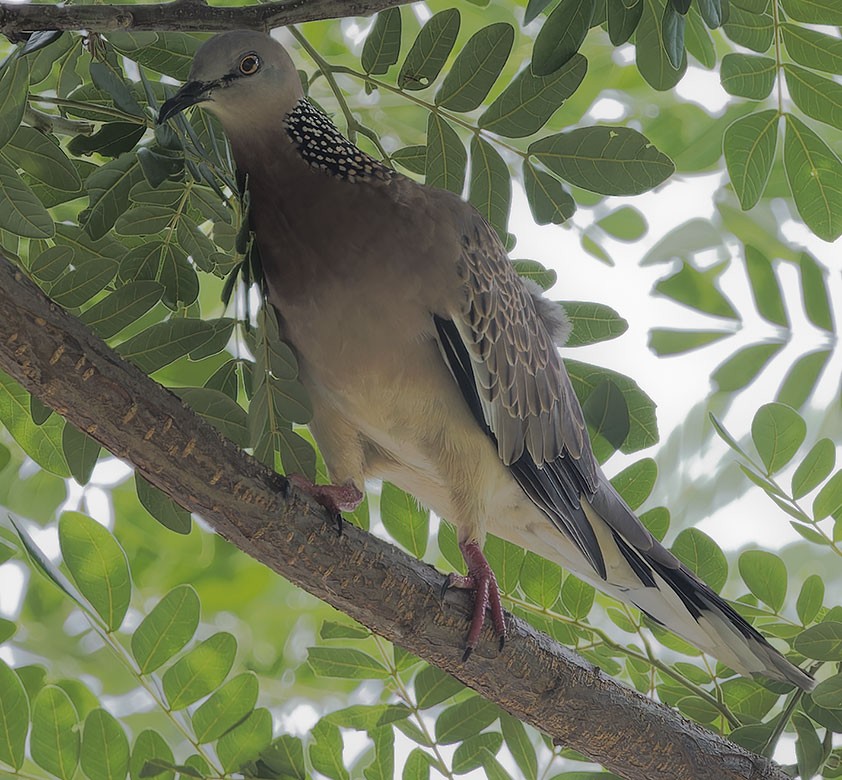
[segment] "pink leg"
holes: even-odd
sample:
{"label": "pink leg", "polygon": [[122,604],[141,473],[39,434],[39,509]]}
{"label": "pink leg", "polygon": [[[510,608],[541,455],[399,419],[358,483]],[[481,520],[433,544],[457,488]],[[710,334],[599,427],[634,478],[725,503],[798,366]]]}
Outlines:
{"label": "pink leg", "polygon": [[444,586],[445,590],[451,587],[474,590],[475,594],[474,609],[462,662],[466,662],[478,644],[481,631],[485,621],[486,609],[490,607],[493,627],[499,638],[499,646],[502,651],[506,636],[506,625],[495,575],[476,542],[459,543],[469,573],[465,576],[453,573],[448,576]]}
{"label": "pink leg", "polygon": [[359,506],[363,499],[363,495],[353,484],[335,485],[316,485],[300,474],[292,474],[287,477],[292,485],[310,497],[327,510],[338,524],[339,529],[341,534],[341,512],[345,511],[352,512]]}

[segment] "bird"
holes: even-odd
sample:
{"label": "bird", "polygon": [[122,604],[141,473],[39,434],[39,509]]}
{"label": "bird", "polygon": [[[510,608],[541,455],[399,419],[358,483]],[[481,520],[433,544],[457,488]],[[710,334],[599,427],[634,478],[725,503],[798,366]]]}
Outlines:
{"label": "bird", "polygon": [[467,574],[449,574],[445,586],[474,590],[474,605],[463,658],[466,663],[480,639],[487,612],[502,646],[507,629],[496,578],[482,551],[489,532],[545,558],[642,613],[744,676],[762,676],[810,691],[815,680],[783,656],[731,606],[657,541],[614,489],[594,457],[583,413],[558,350],[572,330],[562,308],[516,272],[497,233],[471,205],[455,194],[416,182],[359,149],[305,96],[298,71],[283,45],[262,31],[227,31],[205,41],[195,54],[187,82],[160,107],[159,124],[194,105],[216,116],[229,140],[238,173],[248,182],[250,224],[259,250],[269,301],[277,311],[281,336],[294,350],[314,410],[310,428],[325,461],[332,484],[315,485],[299,474],[291,481],[334,513],[353,510],[362,500],[366,479],[388,480],[455,525]]}

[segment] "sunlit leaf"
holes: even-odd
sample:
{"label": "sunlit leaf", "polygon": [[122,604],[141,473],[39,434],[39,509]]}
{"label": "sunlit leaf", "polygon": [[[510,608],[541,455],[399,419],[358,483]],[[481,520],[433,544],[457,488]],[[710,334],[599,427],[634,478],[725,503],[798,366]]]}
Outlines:
{"label": "sunlit leaf", "polygon": [[739,558],[739,570],[741,576],[751,592],[759,599],[770,606],[776,613],[780,610],[785,600],[787,589],[787,575],[786,566],[779,556],[767,551],[759,550],[749,550],[741,554]]}
{"label": "sunlit leaf", "polygon": [[148,674],[156,670],[183,648],[193,636],[198,626],[200,605],[198,597],[194,589],[188,585],[180,585],[169,591],[144,618],[132,635],[131,643],[132,653],[142,674]]}
{"label": "sunlit leaf", "polygon": [[799,414],[791,408],[778,402],[762,405],[755,415],[751,427],[752,438],[769,475],[774,474],[789,462],[803,442],[806,435],[806,424]]}
{"label": "sunlit leaf", "polygon": [[29,703],[24,687],[15,672],[0,658],[0,761],[18,770],[23,764],[25,756],[25,745],[29,724]]}
{"label": "sunlit leaf", "polygon": [[194,648],[166,670],[162,678],[163,690],[171,709],[176,710],[182,709],[210,693],[221,685],[231,668],[237,648],[237,640],[228,632],[217,632]]}
{"label": "sunlit leaf", "polygon": [[421,507],[413,497],[389,483],[385,482],[382,489],[380,501],[380,514],[384,526],[391,536],[417,558],[423,557],[427,547],[429,532],[429,511]]}
{"label": "sunlit leaf", "polygon": [[86,776],[91,780],[123,780],[128,772],[130,755],[128,739],[122,726],[110,713],[103,709],[97,708],[90,712],[85,719],[81,745],[81,766]]}

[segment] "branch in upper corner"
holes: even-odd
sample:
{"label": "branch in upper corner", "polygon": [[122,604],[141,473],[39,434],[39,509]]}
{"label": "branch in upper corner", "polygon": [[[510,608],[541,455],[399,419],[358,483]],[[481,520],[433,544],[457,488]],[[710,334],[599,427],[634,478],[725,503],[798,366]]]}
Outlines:
{"label": "branch in upper corner", "polygon": [[209,6],[205,0],[176,0],[170,3],[130,5],[77,5],[0,3],[0,33],[10,36],[41,30],[86,30],[94,32],[146,31],[219,32],[235,29],[253,29],[267,31],[280,26],[318,20],[369,15],[390,7],[408,3],[413,0],[290,0],[238,7]]}

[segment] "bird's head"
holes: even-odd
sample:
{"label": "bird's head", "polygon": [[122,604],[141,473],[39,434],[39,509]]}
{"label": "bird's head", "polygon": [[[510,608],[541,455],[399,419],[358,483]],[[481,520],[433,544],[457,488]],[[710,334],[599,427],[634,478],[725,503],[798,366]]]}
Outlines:
{"label": "bird's head", "polygon": [[219,117],[227,131],[257,125],[263,117],[277,125],[283,116],[294,107],[303,94],[298,73],[290,57],[282,46],[268,35],[252,31],[232,31],[215,36],[204,43],[196,53],[188,80],[176,94],[162,105],[157,122],[162,123],[191,105],[199,104]]}

